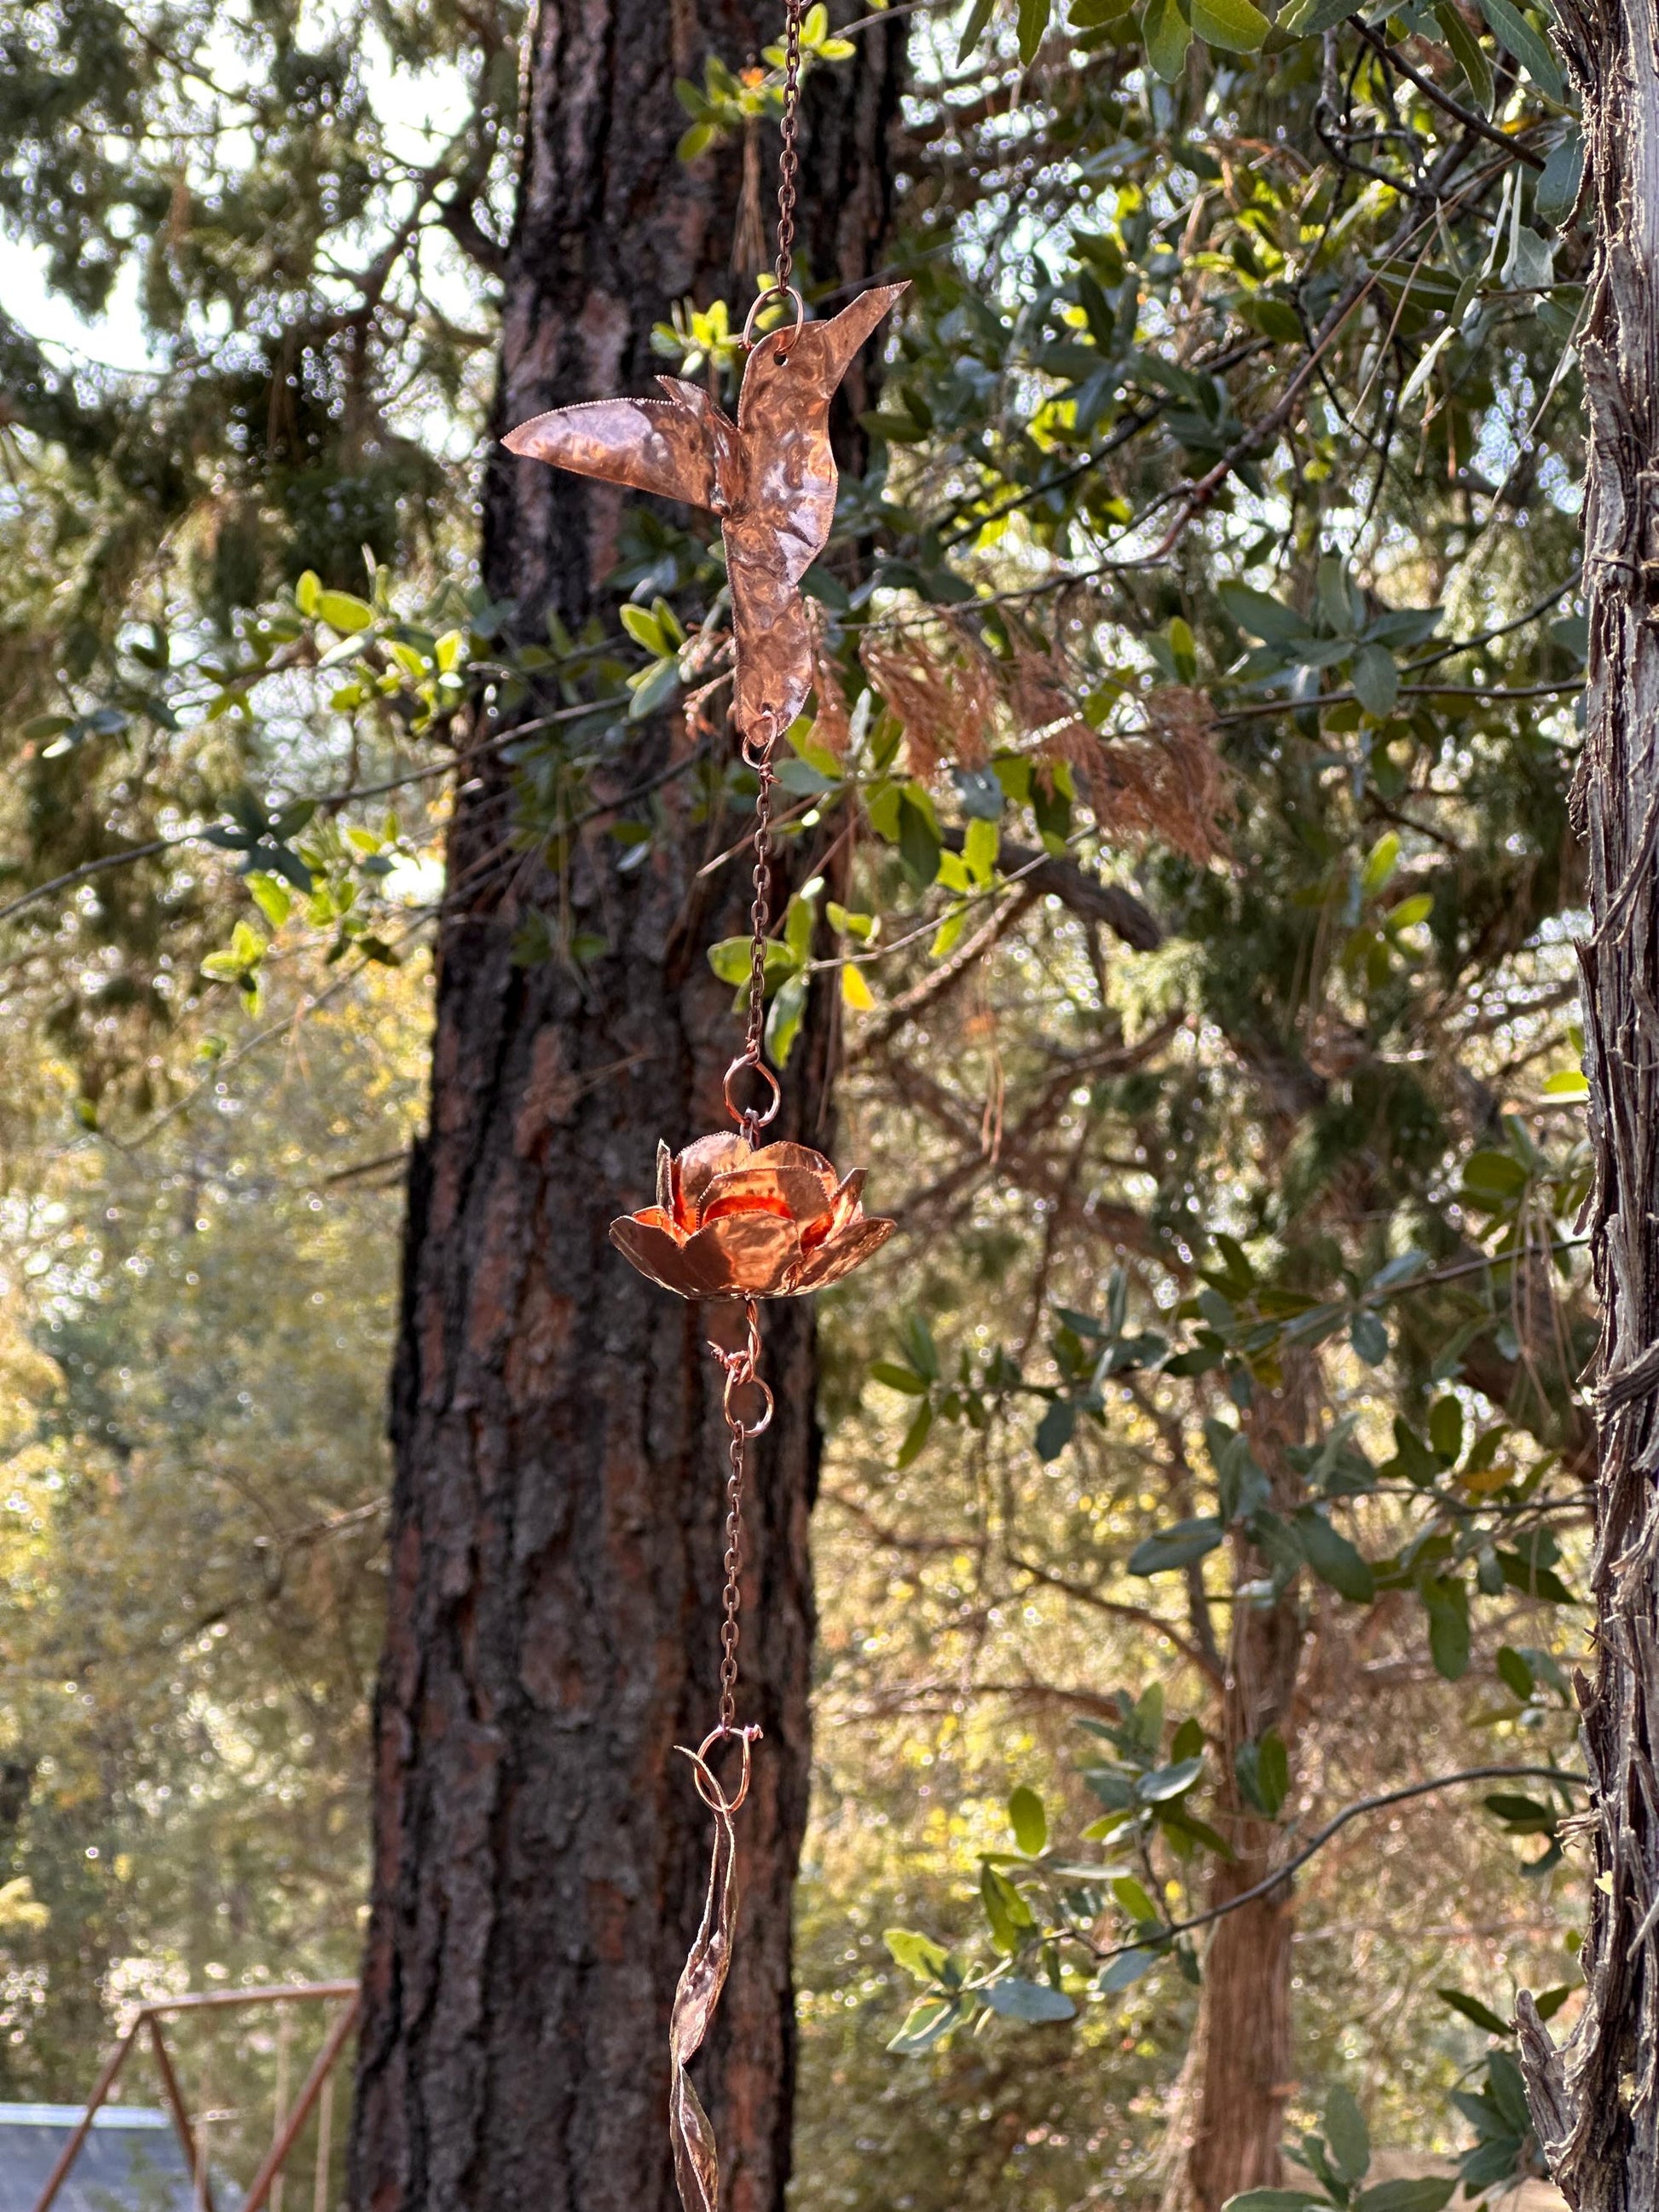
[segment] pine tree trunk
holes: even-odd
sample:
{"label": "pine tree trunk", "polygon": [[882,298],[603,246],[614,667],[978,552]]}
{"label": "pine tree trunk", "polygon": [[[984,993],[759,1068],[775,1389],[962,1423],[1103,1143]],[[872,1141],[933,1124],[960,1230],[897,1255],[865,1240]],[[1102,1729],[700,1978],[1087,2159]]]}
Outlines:
{"label": "pine tree trunk", "polygon": [[[601,830],[577,845],[562,883],[515,838],[511,778],[490,754],[459,792],[440,944],[430,1127],[411,1170],[403,1316],[391,1411],[395,1449],[388,1636],[377,1703],[374,1886],[351,2157],[351,2202],[371,2212],[669,2212],[677,2204],[666,2130],[668,2009],[706,1884],[711,1826],[673,1746],[700,1741],[716,1710],[724,1432],[707,1337],[723,1318],[654,1289],[608,1247],[608,1221],[652,1197],[654,1147],[726,1126],[720,1083],[738,1033],[706,948],[746,927],[746,866],[698,871],[744,833],[737,815],[694,827],[684,782],[662,787],[672,837],[636,872]],[[777,34],[781,11],[757,1],[544,0],[530,38],[521,200],[506,281],[500,428],[557,404],[651,387],[650,330],[678,296],[726,294],[742,151],[678,164],[675,76],[700,78],[706,49],[738,68]],[[733,1971],[708,2048],[693,2069],[719,2136],[730,2212],[781,2212],[787,2171],[794,2055],[789,1911],[806,1806],[811,1601],[806,1534],[817,1458],[811,1302],[767,1308],[765,1364],[778,1418],[751,1455],[739,1716],[764,1726],[754,1790],[738,1822],[743,1899]],[[884,143],[897,101],[902,30],[883,26],[847,67],[813,73],[803,139],[803,235],[811,273],[857,282],[880,260],[891,206]],[[614,559],[618,497],[497,451],[485,480],[484,580],[533,639],[550,610],[580,623]],[[836,1012],[828,992],[815,994],[788,1072],[780,1133],[826,1140]],[[538,909],[607,945],[580,973],[561,959],[516,965],[514,941]],[[647,725],[611,781],[620,793],[668,762],[671,732]]]}
{"label": "pine tree trunk", "polygon": [[1595,260],[1580,349],[1590,416],[1584,561],[1590,629],[1583,756],[1575,795],[1576,826],[1587,842],[1592,933],[1580,950],[1596,1185],[1590,1224],[1601,1322],[1596,1401],[1600,1448],[1592,1581],[1596,1614],[1596,1678],[1577,1680],[1594,1814],[1583,2014],[1559,2052],[1523,1997],[1522,2045],[1534,2122],[1554,2175],[1579,2212],[1650,2212],[1659,2198],[1659,26],[1654,0],[1562,0],[1560,40],[1583,91]]}

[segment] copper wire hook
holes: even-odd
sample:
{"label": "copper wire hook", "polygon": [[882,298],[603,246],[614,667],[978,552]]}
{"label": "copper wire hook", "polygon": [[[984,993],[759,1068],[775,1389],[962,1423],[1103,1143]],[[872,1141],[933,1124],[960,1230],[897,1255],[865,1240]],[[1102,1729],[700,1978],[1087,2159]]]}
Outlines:
{"label": "copper wire hook", "polygon": [[[721,1723],[710,1732],[695,1753],[682,1746],[676,1747],[693,1765],[694,1784],[702,1802],[713,1811],[731,1817],[743,1806],[750,1788],[752,1743],[763,1738],[763,1731],[757,1723],[738,1729]],[[727,1799],[708,1763],[708,1753],[716,1743],[732,1737],[738,1741],[741,1747],[740,1777],[736,1795]]]}
{"label": "copper wire hook", "polygon": [[[779,1079],[765,1061],[744,1053],[735,1058],[727,1069],[724,1081],[724,1095],[728,1111],[739,1126],[751,1124],[757,1129],[768,1126],[775,1117],[781,1107],[781,1093]],[[750,1069],[764,1081],[770,1091],[770,1101],[763,1110],[740,1107],[732,1095],[733,1079],[745,1069]]]}

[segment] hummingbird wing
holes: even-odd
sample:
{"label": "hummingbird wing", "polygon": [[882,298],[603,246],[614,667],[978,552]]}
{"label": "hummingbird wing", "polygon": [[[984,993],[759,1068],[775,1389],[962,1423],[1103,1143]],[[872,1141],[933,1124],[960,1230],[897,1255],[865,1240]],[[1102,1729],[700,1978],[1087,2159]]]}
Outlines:
{"label": "hummingbird wing", "polygon": [[736,428],[702,388],[674,379],[659,378],[670,396],[665,399],[616,398],[582,404],[544,413],[514,429],[502,440],[508,450],[579,474],[720,512],[739,495],[742,452]]}

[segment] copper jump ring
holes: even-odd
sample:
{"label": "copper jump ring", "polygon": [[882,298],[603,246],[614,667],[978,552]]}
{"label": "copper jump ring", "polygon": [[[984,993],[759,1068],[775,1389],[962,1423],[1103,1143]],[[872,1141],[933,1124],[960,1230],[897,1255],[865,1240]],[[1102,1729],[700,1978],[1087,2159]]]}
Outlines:
{"label": "copper jump ring", "polygon": [[757,296],[749,311],[743,331],[741,342],[745,349],[751,350],[757,342],[753,336],[753,327],[758,314],[768,306],[786,299],[793,301],[795,311],[794,325],[786,343],[780,346],[777,356],[780,364],[785,363],[804,326],[805,307],[801,294],[791,284],[775,283]]}
{"label": "copper jump ring", "polygon": [[[746,1442],[759,1437],[769,1428],[775,1411],[775,1397],[770,1387],[752,1370],[745,1374],[735,1366],[729,1366],[726,1370],[723,1398],[723,1413],[729,1426]],[[760,1418],[753,1423],[743,1423],[737,1419],[732,1411],[732,1401],[735,1391],[744,1387],[751,1387],[759,1393],[765,1403]]]}

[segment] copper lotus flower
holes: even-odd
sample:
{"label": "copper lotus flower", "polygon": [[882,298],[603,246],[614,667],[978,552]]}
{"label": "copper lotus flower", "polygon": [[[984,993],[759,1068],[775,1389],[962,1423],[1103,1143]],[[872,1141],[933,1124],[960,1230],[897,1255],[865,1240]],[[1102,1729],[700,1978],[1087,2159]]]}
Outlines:
{"label": "copper lotus flower", "polygon": [[865,1171],[855,1170],[840,1181],[831,1163],[811,1148],[784,1140],[754,1148],[742,1135],[720,1133],[700,1139],[675,1156],[661,1143],[658,1155],[657,1205],[612,1221],[611,1240],[642,1273],[683,1297],[776,1297],[804,1294],[836,1281],[882,1245],[895,1229],[893,1220],[865,1217],[860,1199]]}

